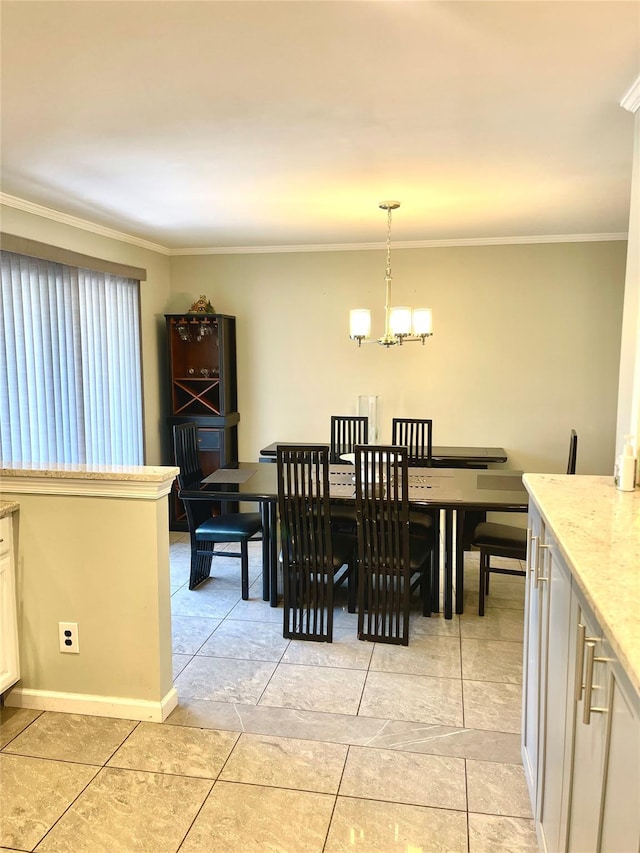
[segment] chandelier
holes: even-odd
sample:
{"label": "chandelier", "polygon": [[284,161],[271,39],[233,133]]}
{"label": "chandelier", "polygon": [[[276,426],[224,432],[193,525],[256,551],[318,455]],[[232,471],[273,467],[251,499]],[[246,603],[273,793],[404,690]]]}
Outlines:
{"label": "chandelier", "polygon": [[387,211],[387,239],[386,243],[387,255],[385,279],[385,327],[383,336],[377,339],[370,339],[371,327],[371,313],[369,309],[358,308],[350,310],[350,338],[357,341],[359,346],[364,342],[369,343],[378,343],[386,347],[401,345],[406,341],[419,341],[424,345],[426,338],[432,335],[432,311],[427,308],[391,307],[391,269],[390,252],[392,211],[400,208],[400,201],[384,201],[379,203],[380,208]]}

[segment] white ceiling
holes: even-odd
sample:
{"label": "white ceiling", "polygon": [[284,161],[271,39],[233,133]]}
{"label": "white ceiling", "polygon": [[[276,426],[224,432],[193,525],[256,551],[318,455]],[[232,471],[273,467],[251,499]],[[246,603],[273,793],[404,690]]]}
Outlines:
{"label": "white ceiling", "polygon": [[628,225],[634,116],[619,104],[640,74],[640,2],[489,1],[401,2],[395,0],[315,2],[149,0],[113,2],[2,1],[2,190],[6,194],[171,248],[320,245],[382,243],[386,232],[385,214],[376,206],[381,199],[399,199],[403,206],[394,216],[393,243],[625,233]]}

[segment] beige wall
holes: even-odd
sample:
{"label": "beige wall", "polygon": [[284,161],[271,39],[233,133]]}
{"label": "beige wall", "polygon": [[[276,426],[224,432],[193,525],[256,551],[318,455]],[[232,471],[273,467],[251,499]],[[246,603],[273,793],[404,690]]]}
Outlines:
{"label": "beige wall", "polygon": [[381,441],[389,441],[392,416],[433,417],[435,444],[486,444],[506,447],[512,467],[534,472],[561,471],[566,466],[569,432],[574,427],[579,433],[578,473],[610,474],[613,470],[626,242],[579,243],[393,250],[394,304],[433,307],[434,335],[424,347],[414,343],[388,351],[376,345],[358,347],[348,339],[348,310],[354,306],[374,309],[374,332],[382,332],[384,293],[384,250],[370,251],[188,256],[171,258],[171,311],[185,310],[200,293],[208,295],[217,311],[237,316],[241,459],[256,459],[260,447],[275,440],[327,440],[330,415],[355,413],[358,394],[379,395]]}
{"label": "beige wall", "polygon": [[566,462],[569,429],[579,432],[578,472],[608,474],[613,472],[626,249],[625,242],[579,243],[393,250],[394,303],[434,308],[434,335],[424,347],[412,343],[389,351],[372,344],[359,349],[348,337],[348,310],[358,306],[374,308],[374,332],[382,332],[384,293],[384,250],[367,251],[184,256],[172,257],[8,207],[2,207],[2,230],[79,251],[147,268],[149,278],[142,286],[142,330],[147,464],[169,463],[166,428],[166,373],[163,313],[186,310],[201,293],[208,295],[217,311],[237,316],[241,459],[256,459],[260,448],[274,440],[327,440],[330,414],[355,413],[358,394],[379,395],[381,441],[389,441],[392,415],[433,417],[435,444],[486,444],[506,447],[512,467],[532,471],[561,471]]}
{"label": "beige wall", "polygon": [[160,465],[167,456],[163,425],[166,407],[165,386],[166,361],[163,314],[170,294],[169,259],[166,255],[3,205],[1,211],[3,232],[37,240],[74,251],[147,269],[147,280],[141,284],[141,314],[146,464]]}
{"label": "beige wall", "polygon": [[[94,497],[84,494],[84,480],[74,494],[34,493],[33,485],[9,494],[20,505],[15,546],[21,676],[18,688],[38,693],[53,691],[56,696],[87,704],[92,696],[100,703],[129,701],[133,706],[151,703],[157,707],[172,689],[170,622],[169,540],[167,524],[167,498],[150,499]],[[61,620],[78,623],[79,655],[59,653],[58,624]],[[12,487],[20,489],[20,483],[11,482]]]}
{"label": "beige wall", "polygon": [[640,445],[640,110],[636,110],[634,122],[634,151],[629,224],[629,234],[622,334],[617,425],[617,453],[623,453],[625,435],[634,435],[636,448]]}

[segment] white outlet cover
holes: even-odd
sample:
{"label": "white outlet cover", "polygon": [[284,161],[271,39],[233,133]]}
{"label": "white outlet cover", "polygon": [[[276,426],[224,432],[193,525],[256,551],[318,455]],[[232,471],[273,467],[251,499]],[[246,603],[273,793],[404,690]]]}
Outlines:
{"label": "white outlet cover", "polygon": [[76,622],[59,622],[59,649],[61,653],[79,653],[79,648],[78,627]]}

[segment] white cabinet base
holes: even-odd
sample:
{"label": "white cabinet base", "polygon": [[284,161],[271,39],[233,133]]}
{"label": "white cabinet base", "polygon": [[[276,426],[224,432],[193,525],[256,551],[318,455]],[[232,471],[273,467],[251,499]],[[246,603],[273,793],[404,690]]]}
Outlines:
{"label": "white cabinet base", "polygon": [[11,514],[0,519],[0,693],[4,693],[7,689],[17,682],[20,676],[15,581],[15,561],[13,545],[13,518]]}

